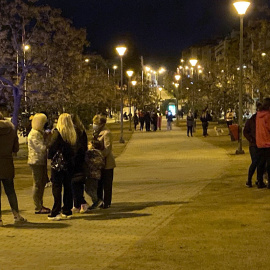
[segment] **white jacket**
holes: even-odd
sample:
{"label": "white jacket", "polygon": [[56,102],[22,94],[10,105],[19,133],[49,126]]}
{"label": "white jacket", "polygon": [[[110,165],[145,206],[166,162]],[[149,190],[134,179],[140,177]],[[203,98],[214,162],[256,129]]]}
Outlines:
{"label": "white jacket", "polygon": [[40,131],[36,130],[32,128],[28,136],[28,164],[31,165],[46,165],[47,163],[47,149],[44,140],[43,133]]}

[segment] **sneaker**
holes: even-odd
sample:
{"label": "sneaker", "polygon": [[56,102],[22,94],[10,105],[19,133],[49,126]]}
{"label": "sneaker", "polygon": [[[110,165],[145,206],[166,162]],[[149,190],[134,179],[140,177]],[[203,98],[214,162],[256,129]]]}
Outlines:
{"label": "sneaker", "polygon": [[52,186],[52,182],[50,181],[46,183],[45,188],[51,187]]}
{"label": "sneaker", "polygon": [[4,221],[0,220],[0,227],[3,227],[3,222]]}
{"label": "sneaker", "polygon": [[85,203],[87,204],[82,204],[81,206],[80,213],[84,213],[87,212],[88,208],[89,208],[89,204]]}
{"label": "sneaker", "polygon": [[252,183],[248,181],[248,183],[247,181],[245,185],[247,186],[245,187],[252,188]]}
{"label": "sneaker", "polygon": [[73,214],[80,213],[80,208],[73,207],[72,210],[72,212]]}
{"label": "sneaker", "polygon": [[263,181],[262,183],[258,183],[257,188],[258,186],[258,189],[266,188],[267,187],[265,183]]}
{"label": "sneaker", "polygon": [[98,201],[92,204],[93,205],[89,207],[88,210],[93,210],[99,207],[103,204],[103,201],[99,199]]}
{"label": "sneaker", "polygon": [[71,219],[72,215],[66,215],[62,213],[61,215],[61,219]]}
{"label": "sneaker", "polygon": [[19,215],[19,216],[14,217],[14,224],[20,224],[28,222],[27,221],[27,219],[26,219]]}
{"label": "sneaker", "polygon": [[59,214],[55,216],[53,215],[48,215],[48,220],[54,221],[58,221],[61,220],[61,214]]}
{"label": "sneaker", "polygon": [[35,214],[48,214],[52,211],[50,209],[43,206],[42,207],[39,211],[35,211]]}

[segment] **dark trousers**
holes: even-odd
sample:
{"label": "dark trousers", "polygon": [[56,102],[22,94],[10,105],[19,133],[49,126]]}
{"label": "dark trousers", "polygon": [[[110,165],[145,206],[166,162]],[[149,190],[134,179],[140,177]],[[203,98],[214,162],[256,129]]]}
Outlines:
{"label": "dark trousers", "polygon": [[140,120],[140,130],[143,131],[144,125],[144,120]]}
{"label": "dark trousers", "polygon": [[255,171],[260,161],[260,157],[259,150],[256,146],[250,146],[249,149],[250,156],[251,158],[251,162],[252,160],[250,167],[249,166],[248,177],[248,182],[251,183],[252,183],[252,178]]}
{"label": "dark trousers", "polygon": [[[53,169],[51,173],[52,183],[52,191],[54,198],[54,204],[52,210],[52,215],[54,216],[58,215],[61,211],[62,208],[62,213],[66,215],[70,215],[72,214],[73,200],[71,182],[71,173],[67,171],[62,171],[58,172],[54,170]],[[61,209],[62,203],[62,185],[63,187],[63,206]]]}
{"label": "dark trousers", "polygon": [[203,136],[207,136],[207,134],[208,122],[202,122],[203,132]]}
{"label": "dark trousers", "polygon": [[98,191],[97,189],[98,198],[101,200],[103,200],[105,206],[107,206],[111,205],[112,197],[112,193],[113,175],[114,169],[103,169],[101,174],[101,178],[98,182]]}
{"label": "dark trousers", "polygon": [[150,121],[145,121],[146,131],[150,131],[150,127],[151,125]]}
{"label": "dark trousers", "polygon": [[73,195],[74,207],[79,208],[81,208],[81,205],[87,203],[84,198],[84,182],[85,184],[84,178],[80,179],[72,179],[72,191]]}
{"label": "dark trousers", "polygon": [[266,170],[268,174],[268,183],[270,183],[270,148],[259,148],[258,150],[260,161],[259,159],[259,163],[257,167],[257,180],[259,184],[263,183],[263,175],[265,171],[265,167],[266,165]]}
{"label": "dark trousers", "polygon": [[193,135],[192,134],[193,130],[193,126],[187,126],[187,136],[189,136],[189,133],[192,137]]}
{"label": "dark trousers", "polygon": [[14,180],[12,179],[0,179],[0,219],[1,217],[1,181],[3,184],[3,186],[9,202],[11,208],[14,213],[14,210],[17,214],[19,212],[18,207],[18,203],[17,198],[14,187]]}

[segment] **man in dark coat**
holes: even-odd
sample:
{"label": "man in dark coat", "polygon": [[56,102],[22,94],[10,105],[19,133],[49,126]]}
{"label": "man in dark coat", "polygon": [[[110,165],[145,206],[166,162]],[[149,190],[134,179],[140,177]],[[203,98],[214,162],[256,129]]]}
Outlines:
{"label": "man in dark coat", "polygon": [[[256,113],[249,119],[247,121],[244,128],[243,133],[245,137],[249,142],[249,151],[251,159],[251,164],[249,168],[248,175],[248,179],[246,183],[247,188],[248,187],[252,187],[252,177],[260,161],[260,157],[258,148],[256,144],[256,119],[257,113]],[[262,105],[259,101],[256,105],[256,109],[258,110]]]}
{"label": "man in dark coat", "polygon": [[[3,184],[5,191],[9,201],[10,206],[14,216],[14,220],[15,224],[17,223],[26,222],[26,220],[19,214],[17,198],[14,187],[14,169],[13,158],[12,153],[17,153],[19,150],[19,145],[18,140],[17,133],[13,124],[9,121],[4,119],[3,115],[0,112],[0,180]],[[0,199],[0,226],[3,226],[1,211],[1,196]],[[1,195],[1,183],[0,184],[0,197]]]}

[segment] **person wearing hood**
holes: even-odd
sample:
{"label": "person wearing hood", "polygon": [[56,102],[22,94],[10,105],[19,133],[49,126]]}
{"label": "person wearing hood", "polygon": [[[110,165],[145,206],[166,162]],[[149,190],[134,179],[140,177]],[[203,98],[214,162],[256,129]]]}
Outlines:
{"label": "person wearing hood", "polygon": [[[3,115],[0,112],[0,169],[1,167],[0,174],[0,180],[3,184],[4,189],[8,199],[12,212],[14,216],[14,220],[15,224],[17,223],[26,222],[27,220],[22,217],[19,212],[17,198],[14,187],[14,173],[15,175],[14,169],[13,158],[12,153],[18,153],[19,149],[18,137],[14,125],[9,121],[4,119]],[[3,226],[1,211],[1,182],[0,185],[0,226]]]}
{"label": "person wearing hood", "polygon": [[111,206],[112,197],[112,193],[113,175],[115,166],[116,166],[114,157],[112,151],[112,143],[113,141],[111,131],[107,128],[106,123],[106,116],[102,115],[96,115],[93,119],[93,126],[94,132],[93,136],[95,140],[99,140],[101,143],[101,152],[105,160],[105,167],[101,173],[101,178],[98,182],[97,194],[100,201],[102,200],[103,202],[102,208],[106,209]]}
{"label": "person wearing hood", "polygon": [[35,208],[35,214],[50,214],[50,209],[43,206],[43,198],[45,186],[47,182],[48,178],[47,173],[47,147],[45,143],[44,136],[44,127],[47,122],[47,118],[45,114],[41,113],[34,114],[32,121],[32,128],[28,136],[28,163],[31,168],[34,181],[33,188],[33,197]]}
{"label": "person wearing hood", "polygon": [[257,187],[260,188],[265,188],[266,186],[264,182],[263,181],[263,176],[265,169],[265,164],[268,175],[268,186],[266,187],[270,188],[270,98],[265,98],[262,106],[258,112],[257,111],[256,124],[256,143],[259,150],[260,161],[257,168],[257,179],[258,183]]}

